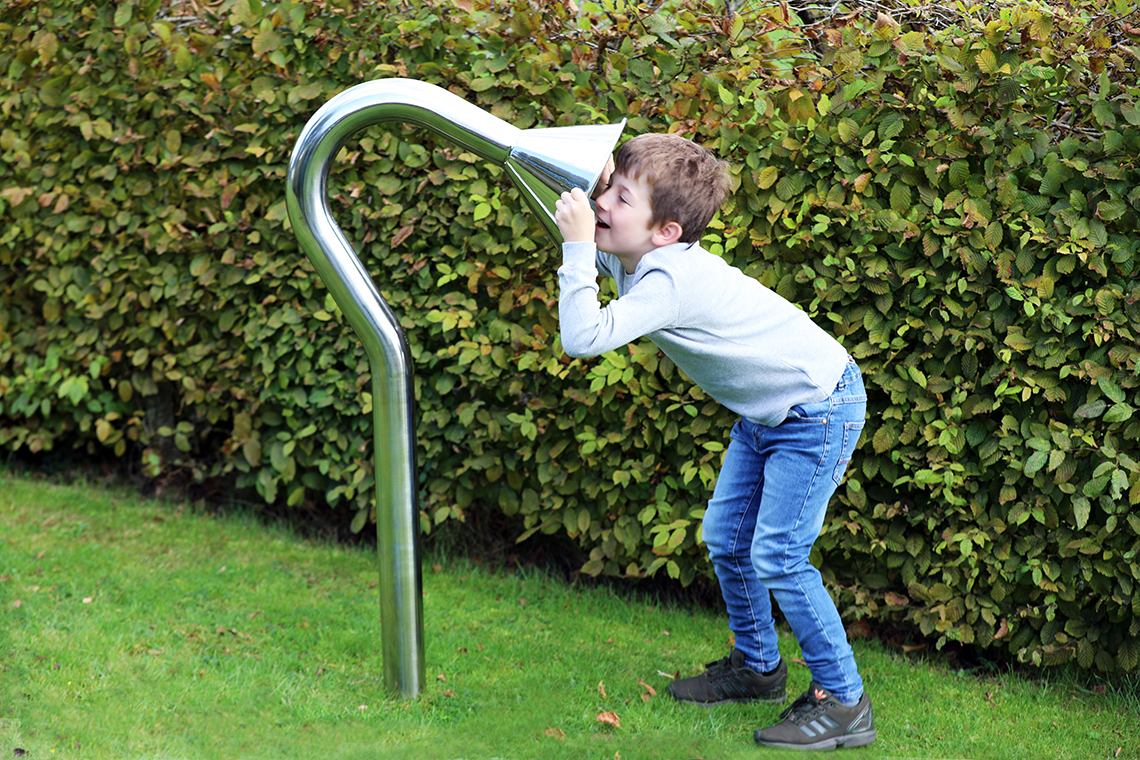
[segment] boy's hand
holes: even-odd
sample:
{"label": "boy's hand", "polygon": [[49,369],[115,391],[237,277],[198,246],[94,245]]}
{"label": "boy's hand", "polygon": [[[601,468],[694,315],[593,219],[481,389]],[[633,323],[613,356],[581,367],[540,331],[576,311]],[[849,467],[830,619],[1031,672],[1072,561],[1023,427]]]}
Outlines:
{"label": "boy's hand", "polygon": [[574,188],[570,191],[562,193],[561,198],[556,202],[554,220],[560,231],[565,242],[594,242],[596,222],[595,216],[587,196],[580,188]]}

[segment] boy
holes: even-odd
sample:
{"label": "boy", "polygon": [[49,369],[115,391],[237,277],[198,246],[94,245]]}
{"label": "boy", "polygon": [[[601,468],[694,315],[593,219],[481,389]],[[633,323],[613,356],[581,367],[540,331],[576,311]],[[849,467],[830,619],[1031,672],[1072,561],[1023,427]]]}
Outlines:
{"label": "boy", "polygon": [[[808,561],[829,501],[844,472],[864,424],[866,398],[859,369],[844,349],[795,306],[699,246],[701,235],[730,190],[726,165],[691,141],[676,135],[646,134],[631,139],[618,150],[611,175],[603,178],[594,213],[581,189],[561,195],[554,218],[564,238],[559,304],[562,345],[570,356],[596,356],[646,335],[711,397],[740,415],[703,521],[703,535],[725,599],[736,644],[729,656],[708,666],[704,674],[674,682],[669,689],[677,700],[705,705],[753,701],[784,702],[787,668],[778,651],[770,595],[775,597],[798,640],[814,680],[774,726],[754,733],[757,743],[800,750],[869,745],[875,738],[872,712],[838,613],[817,571]],[[614,279],[619,297],[602,309],[597,300],[599,272]]]}

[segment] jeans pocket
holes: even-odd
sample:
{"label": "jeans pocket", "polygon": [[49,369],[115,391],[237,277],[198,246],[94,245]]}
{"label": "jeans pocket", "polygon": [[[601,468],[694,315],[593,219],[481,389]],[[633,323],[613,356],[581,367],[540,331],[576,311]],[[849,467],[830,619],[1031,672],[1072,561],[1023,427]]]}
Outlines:
{"label": "jeans pocket", "polygon": [[840,484],[853,454],[865,424],[864,421],[843,423],[843,437],[840,456],[833,471],[833,478],[836,485]]}
{"label": "jeans pocket", "polygon": [[787,414],[787,420],[809,423],[820,424],[826,424],[831,410],[831,404],[827,400],[820,402],[810,404],[796,405],[790,408]]}

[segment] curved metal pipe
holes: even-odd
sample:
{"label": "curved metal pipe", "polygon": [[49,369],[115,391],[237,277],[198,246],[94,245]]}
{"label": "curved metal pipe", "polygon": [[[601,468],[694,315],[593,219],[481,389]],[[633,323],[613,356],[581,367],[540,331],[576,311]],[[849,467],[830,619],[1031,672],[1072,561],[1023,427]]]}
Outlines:
{"label": "curved metal pipe", "polygon": [[423,126],[455,142],[479,156],[504,166],[548,232],[560,240],[553,218],[553,204],[561,192],[575,186],[591,192],[625,124],[521,130],[440,87],[410,79],[381,79],[352,87],[331,99],[309,120],[297,141],[288,168],[286,192],[288,215],[300,245],[365,347],[372,373],[377,527],[380,571],[382,654],[385,686],[390,693],[413,697],[424,688],[422,588],[414,458],[414,401],[411,360],[405,336],[397,320],[333,218],[327,202],[327,183],[330,164],[349,135],[388,120]]}

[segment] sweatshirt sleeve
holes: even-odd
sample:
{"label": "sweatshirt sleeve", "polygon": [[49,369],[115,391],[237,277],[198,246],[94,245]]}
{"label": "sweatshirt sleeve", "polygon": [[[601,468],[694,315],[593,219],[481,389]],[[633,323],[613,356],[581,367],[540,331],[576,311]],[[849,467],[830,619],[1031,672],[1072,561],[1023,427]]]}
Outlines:
{"label": "sweatshirt sleeve", "polygon": [[673,278],[663,270],[651,269],[640,276],[626,293],[602,307],[599,303],[597,277],[599,273],[596,247],[592,242],[563,244],[563,263],[558,272],[560,286],[559,301],[560,331],[563,349],[572,357],[597,356],[627,344],[642,336],[673,325],[678,311],[677,291]]}

